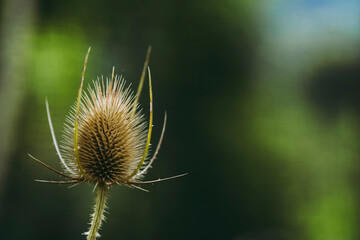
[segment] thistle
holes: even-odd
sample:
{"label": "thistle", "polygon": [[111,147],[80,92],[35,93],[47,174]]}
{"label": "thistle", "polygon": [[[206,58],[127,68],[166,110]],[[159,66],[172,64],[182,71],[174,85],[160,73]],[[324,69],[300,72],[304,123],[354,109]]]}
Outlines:
{"label": "thistle", "polygon": [[[76,184],[88,182],[94,185],[97,190],[94,209],[91,219],[90,228],[85,234],[88,240],[94,240],[99,236],[98,231],[104,218],[107,195],[110,187],[116,184],[148,191],[139,186],[146,184],[150,184],[180,177],[186,174],[160,179],[147,181],[139,181],[149,169],[156,158],[164,135],[166,123],[166,112],[159,142],[152,157],[148,157],[148,154],[152,131],[153,117],[153,101],[150,69],[148,65],[151,48],[149,47],[136,96],[126,85],[124,79],[120,76],[115,76],[113,67],[111,79],[99,79],[93,82],[93,87],[89,87],[87,93],[83,93],[83,85],[88,58],[91,48],[89,48],[85,58],[77,100],[65,123],[64,137],[61,147],[58,146],[52,124],[48,101],[45,101],[49,126],[56,151],[64,168],[65,173],[56,170],[29,154],[29,156],[42,165],[68,180],[63,181],[35,180],[39,182],[63,184]],[[140,110],[138,102],[145,78],[148,71],[150,104],[150,114],[148,128],[144,117]]]}

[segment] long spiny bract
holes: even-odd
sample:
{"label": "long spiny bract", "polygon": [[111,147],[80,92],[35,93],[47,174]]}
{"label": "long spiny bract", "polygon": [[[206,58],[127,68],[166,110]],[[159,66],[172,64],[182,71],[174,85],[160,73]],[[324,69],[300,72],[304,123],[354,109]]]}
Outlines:
{"label": "long spiny bract", "polygon": [[74,124],[74,135],[73,133],[74,139],[74,149],[75,157],[78,169],[81,175],[85,177],[86,178],[90,178],[84,170],[81,164],[79,154],[79,148],[78,139],[79,133],[78,135],[79,127],[79,113],[81,102],[81,97],[86,68],[90,51],[91,51],[91,47],[90,46],[85,57],[82,74],[79,90],[77,99],[75,112],[74,117],[75,115]]}
{"label": "long spiny bract", "polygon": [[138,166],[134,169],[130,175],[126,177],[121,179],[121,181],[126,181],[133,178],[140,170],[147,156],[150,144],[152,131],[153,117],[153,98],[152,93],[151,76],[150,69],[148,66],[149,82],[149,87],[150,107],[150,111],[149,126],[148,131],[147,138],[144,151],[143,152],[141,159],[138,164]]}
{"label": "long spiny bract", "polygon": [[[135,101],[135,105],[137,105],[139,98],[143,87],[144,79],[145,81],[146,72],[148,68],[149,61],[151,52],[151,46],[149,46],[147,52],[146,56],[145,61],[142,72],[140,79],[139,85],[137,91]],[[136,108],[133,108],[132,113],[132,115],[134,115],[136,111]]]}
{"label": "long spiny bract", "polygon": [[47,100],[46,98],[45,105],[46,103],[46,108],[48,120],[49,125],[53,141],[56,151],[63,166],[66,170],[67,171],[73,175],[75,175],[75,172],[70,169],[67,165],[62,157],[62,156],[59,149],[56,139],[53,127],[50,112],[49,105]]}

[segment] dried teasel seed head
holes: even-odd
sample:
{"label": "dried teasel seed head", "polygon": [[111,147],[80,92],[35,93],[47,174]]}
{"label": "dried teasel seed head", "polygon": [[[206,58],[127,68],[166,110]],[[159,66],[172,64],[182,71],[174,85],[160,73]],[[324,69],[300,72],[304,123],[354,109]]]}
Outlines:
{"label": "dried teasel seed head", "polygon": [[[149,46],[139,85],[136,95],[128,88],[122,78],[114,75],[114,67],[113,69],[111,79],[93,81],[93,87],[89,87],[87,93],[82,94],[82,90],[87,62],[91,48],[89,48],[85,58],[79,91],[77,100],[65,123],[64,137],[60,149],[57,143],[51,119],[49,105],[46,99],[46,108],[49,125],[55,148],[60,160],[67,174],[58,171],[29,154],[30,157],[51,171],[67,179],[66,181],[38,180],[38,182],[62,184],[78,184],[84,182],[93,183],[98,190],[94,210],[91,219],[89,231],[85,233],[87,240],[94,240],[99,236],[98,232],[104,217],[104,213],[108,191],[113,184],[121,184],[147,191],[138,185],[151,184],[181,177],[187,174],[182,174],[166,178],[147,181],[136,181],[147,172],[156,158],[164,135],[167,117],[165,112],[163,127],[159,141],[153,156],[149,160],[147,164],[143,166],[147,156],[151,138],[153,118],[153,102],[150,69],[148,65],[151,48]],[[150,115],[148,125],[139,109],[138,102],[147,69],[149,82]]]}
{"label": "dried teasel seed head", "polygon": [[[143,116],[140,111],[132,111],[140,108],[135,101],[134,94],[129,88],[125,88],[125,82],[120,76],[115,76],[114,82],[110,78],[104,82],[99,79],[93,82],[93,87],[88,87],[88,93],[83,95],[80,104],[78,123],[78,148],[79,160],[86,180],[95,184],[110,185],[120,183],[134,172],[138,166],[142,158],[147,137],[146,123]],[[66,156],[66,160],[68,165],[72,170],[80,175],[81,171],[76,162],[74,143],[75,118],[76,118],[75,107],[68,117],[64,133],[63,150],[63,156]]]}

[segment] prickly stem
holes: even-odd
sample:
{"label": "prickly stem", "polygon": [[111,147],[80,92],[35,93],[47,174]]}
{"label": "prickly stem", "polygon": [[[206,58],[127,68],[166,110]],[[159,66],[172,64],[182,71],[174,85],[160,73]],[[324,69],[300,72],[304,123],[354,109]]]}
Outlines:
{"label": "prickly stem", "polygon": [[108,191],[108,187],[105,185],[99,185],[97,191],[96,195],[96,199],[94,208],[94,212],[92,215],[91,225],[89,231],[84,235],[88,235],[86,240],[95,240],[97,236],[98,237],[100,236],[98,232],[104,219],[104,211],[106,207],[106,203]]}

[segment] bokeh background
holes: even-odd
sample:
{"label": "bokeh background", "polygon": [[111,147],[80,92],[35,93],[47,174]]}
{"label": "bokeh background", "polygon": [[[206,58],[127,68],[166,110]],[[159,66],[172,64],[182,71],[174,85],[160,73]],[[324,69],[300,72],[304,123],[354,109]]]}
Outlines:
{"label": "bokeh background", "polygon": [[[188,172],[187,177],[146,187],[150,193],[118,186],[111,189],[107,219],[101,231],[102,239],[224,239],[247,240],[351,240],[360,239],[360,93],[360,2],[356,0],[274,0],[262,1],[240,0],[193,0],[89,1],[0,0],[0,239],[5,240],[32,239],[85,239],[81,235],[87,228],[94,197],[92,186],[85,184],[68,189],[67,186],[35,183],[34,179],[58,179],[58,177],[29,158],[28,152],[58,169],[61,167],[52,142],[45,111],[45,96],[49,100],[55,132],[59,142],[65,118],[76,97],[84,58],[87,48],[92,47],[86,75],[86,85],[99,76],[110,77],[112,66],[136,89],[148,46],[153,48],[150,64],[152,70],[155,114],[153,144],[158,143],[164,111],[168,112],[168,125],[163,145],[154,166],[145,179],[152,179]],[[144,111],[148,116],[148,95],[145,90],[140,98]]]}

